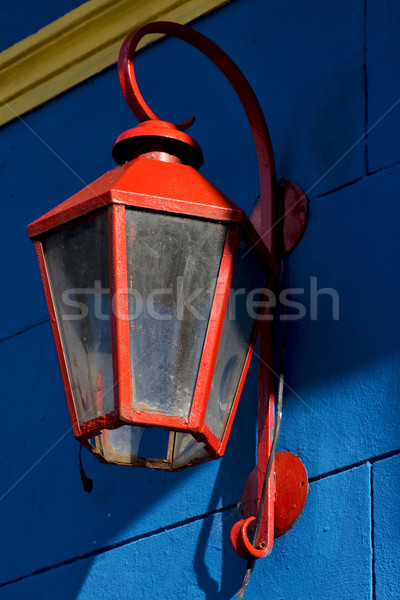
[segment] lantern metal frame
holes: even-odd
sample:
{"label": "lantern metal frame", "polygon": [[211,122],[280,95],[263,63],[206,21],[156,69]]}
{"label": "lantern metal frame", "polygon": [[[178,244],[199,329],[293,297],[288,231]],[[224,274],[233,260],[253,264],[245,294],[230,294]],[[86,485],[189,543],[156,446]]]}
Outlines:
{"label": "lantern metal frame", "polygon": [[[231,284],[240,235],[242,230],[273,278],[277,273],[278,267],[245,213],[212,187],[189,166],[177,163],[138,158],[108,173],[30,225],[27,230],[34,242],[42,278],[65,389],[74,434],[84,445],[88,445],[90,437],[98,435],[102,430],[128,424],[149,427],[157,426],[185,433],[192,433],[196,440],[204,443],[211,458],[220,458],[225,450],[258,333],[258,326],[255,327],[229,418],[222,439],[218,439],[204,422],[209,392]],[[161,413],[140,411],[132,408],[129,347],[128,297],[118,293],[127,289],[127,265],[125,215],[125,206],[171,214],[194,217],[227,224],[228,229],[223,251],[192,404],[189,417],[169,416]],[[85,219],[94,218],[107,209],[110,271],[110,297],[114,299],[111,321],[115,411],[83,423],[78,420],[45,260],[42,241],[43,234],[70,227]],[[143,466],[171,469],[171,460],[167,459],[141,459]],[[172,185],[174,185],[174,199],[167,198]],[[202,463],[209,458],[195,460]],[[272,286],[269,280],[266,287]]]}

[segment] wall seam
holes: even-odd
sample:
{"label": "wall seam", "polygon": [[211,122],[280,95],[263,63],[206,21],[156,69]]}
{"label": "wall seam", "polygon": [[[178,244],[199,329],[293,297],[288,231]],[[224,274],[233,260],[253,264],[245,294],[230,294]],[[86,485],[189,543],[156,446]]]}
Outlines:
{"label": "wall seam", "polygon": [[367,459],[354,463],[330,471],[322,474],[310,477],[308,481],[311,483],[317,482],[347,471],[364,466],[369,462]]}
{"label": "wall seam", "polygon": [[400,165],[400,161],[396,161],[393,163],[388,164],[390,165],[384,165],[386,166],[379,167],[373,170],[369,171],[368,176],[374,175],[386,170],[390,169],[399,165]]}
{"label": "wall seam", "polygon": [[41,325],[45,323],[49,322],[49,318],[47,317],[29,325],[24,326],[20,329],[6,336],[2,337],[0,337],[0,343],[5,342],[24,333]]}
{"label": "wall seam", "polygon": [[324,197],[342,190],[355,184],[362,180],[366,176],[364,175],[363,175],[347,182],[341,185],[326,191],[314,197],[314,199],[316,199]]}
{"label": "wall seam", "polygon": [[330,195],[340,191],[357,183],[365,179],[380,173],[391,169],[400,165],[400,161],[397,161],[370,171],[364,175],[349,181],[341,185],[321,193],[314,197],[309,200],[314,201],[319,199]]}
{"label": "wall seam", "polygon": [[358,462],[347,465],[309,478],[309,483],[311,483],[322,480],[327,478],[350,470],[356,468],[363,466],[369,463],[372,465],[383,460],[390,458],[395,457],[400,455],[400,448],[395,450],[394,450],[367,458]]}
{"label": "wall seam", "polygon": [[234,504],[203,514],[192,517],[168,526],[162,527],[152,531],[137,535],[103,547],[81,555],[64,560],[49,566],[38,569],[29,573],[5,582],[0,582],[0,588],[8,586],[22,581],[28,578],[45,573],[58,568],[70,565],[85,559],[91,558],[145,539],[171,531],[179,528],[205,519],[212,516],[236,509],[238,505]]}
{"label": "wall seam", "polygon": [[372,600],[376,600],[376,570],[375,549],[374,526],[374,497],[373,474],[373,464],[371,464],[370,473],[370,484],[371,514],[371,555],[372,583]]}

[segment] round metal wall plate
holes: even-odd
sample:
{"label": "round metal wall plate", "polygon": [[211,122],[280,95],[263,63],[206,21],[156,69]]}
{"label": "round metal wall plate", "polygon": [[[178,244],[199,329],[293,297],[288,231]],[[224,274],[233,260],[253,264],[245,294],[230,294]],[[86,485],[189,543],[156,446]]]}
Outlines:
{"label": "round metal wall plate", "polygon": [[[289,452],[283,451],[276,453],[274,461],[275,485],[276,487],[274,509],[274,534],[275,538],[280,536],[291,528],[301,513],[305,505],[308,492],[308,482],[306,470],[301,460],[295,455]],[[242,511],[245,519],[249,517],[257,515],[257,467],[255,467],[251,473],[247,481],[243,492],[242,501]],[[254,522],[249,524],[248,529],[254,531]]]}

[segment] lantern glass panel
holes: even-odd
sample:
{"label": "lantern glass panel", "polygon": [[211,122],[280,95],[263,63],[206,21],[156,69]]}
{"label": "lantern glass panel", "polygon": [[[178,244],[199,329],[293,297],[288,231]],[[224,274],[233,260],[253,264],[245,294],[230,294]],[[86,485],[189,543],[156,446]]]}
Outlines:
{"label": "lantern glass panel", "polygon": [[114,410],[113,378],[111,340],[109,274],[107,217],[106,210],[92,218],[48,235],[43,242],[46,265],[73,397],[79,422],[85,422]]}
{"label": "lantern glass panel", "polygon": [[205,422],[217,438],[222,439],[231,410],[249,349],[258,311],[258,305],[262,295],[261,291],[255,291],[264,289],[266,281],[266,273],[265,268],[257,259],[254,253],[250,251],[247,242],[242,238],[240,243],[232,280],[231,291],[224,321],[208,402]]}
{"label": "lantern glass panel", "polygon": [[157,427],[147,428],[136,426],[125,425],[113,430],[103,430],[95,439],[95,445],[97,450],[107,461],[115,463],[166,469],[172,470],[182,468],[200,460],[210,459],[210,455],[205,449],[205,444],[196,441],[191,434],[169,431]]}
{"label": "lantern glass panel", "polygon": [[183,467],[195,461],[196,460],[210,458],[210,455],[205,448],[205,444],[201,442],[197,442],[190,434],[176,432],[175,437],[173,459],[172,464],[173,468],[178,468]]}
{"label": "lantern glass panel", "polygon": [[172,434],[164,429],[156,427],[152,428],[145,428],[138,426],[124,425],[116,429],[110,430],[104,430],[100,435],[96,437],[96,446],[104,457],[109,461],[126,464],[139,464],[140,460],[145,459],[151,459],[166,460],[168,452],[169,439]]}
{"label": "lantern glass panel", "polygon": [[101,450],[103,455],[109,460],[115,460],[119,462],[130,464],[136,460],[139,454],[139,448],[142,438],[143,428],[129,425],[125,425],[113,430],[104,430],[100,436],[97,436],[97,444]]}
{"label": "lantern glass panel", "polygon": [[226,225],[199,219],[142,211],[126,208],[127,265],[130,330],[130,347],[132,382],[133,409],[182,417],[189,416],[197,375],[227,231]]}

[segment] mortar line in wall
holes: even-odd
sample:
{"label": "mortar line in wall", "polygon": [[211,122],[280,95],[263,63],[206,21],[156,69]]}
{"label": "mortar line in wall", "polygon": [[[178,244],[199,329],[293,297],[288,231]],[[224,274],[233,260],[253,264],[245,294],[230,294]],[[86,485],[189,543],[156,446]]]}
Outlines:
{"label": "mortar line in wall", "polygon": [[35,570],[29,573],[5,582],[0,583],[0,588],[20,582],[28,578],[42,574],[58,568],[70,565],[85,559],[92,558],[112,550],[118,549],[130,544],[138,542],[179,528],[183,526],[192,524],[196,522],[215,515],[230,511],[237,508],[237,504],[232,504],[201,515],[198,515],[158,529],[131,537],[102,547],[97,549],[72,558],[66,559],[57,563]]}
{"label": "mortar line in wall", "polygon": [[313,198],[316,199],[321,198],[337,192],[342,190],[355,184],[362,180],[364,176],[360,176],[341,185],[321,193]]}
{"label": "mortar line in wall", "polygon": [[368,120],[369,116],[368,95],[368,78],[367,55],[367,0],[364,0],[363,13],[363,66],[364,88],[364,126],[365,134],[364,145],[364,149],[365,171],[368,176],[369,173],[369,165],[368,142]]}
{"label": "mortar line in wall", "polygon": [[374,175],[389,169],[400,165],[400,161],[396,161],[393,163],[391,163],[388,165],[383,166],[373,170],[369,171],[368,176]]}
{"label": "mortar line in wall", "polygon": [[[148,538],[168,532],[218,514],[233,510],[237,508],[237,504],[232,504],[200,515],[195,516],[158,529],[131,537],[80,555],[59,562],[33,571],[29,573],[5,582],[0,582],[0,588],[17,583],[31,577],[39,575],[64,566],[68,566],[82,560],[95,557],[102,554]],[[382,460],[400,455],[400,448],[395,450],[379,455],[315,476],[309,478],[309,483],[313,483],[324,479],[365,465],[369,463],[371,466],[371,531],[372,559],[373,595],[372,600],[376,600],[376,586],[375,563],[374,541],[373,534],[373,482],[372,478],[373,468],[373,464]]]}
{"label": "mortar line in wall", "polygon": [[373,466],[371,463],[370,476],[370,484],[371,518],[371,551],[372,555],[371,559],[372,577],[372,600],[376,600],[376,568],[375,549],[374,526],[374,497],[373,474]]}
{"label": "mortar line in wall", "polygon": [[369,461],[366,459],[361,461],[344,466],[324,473],[310,477],[308,481],[312,483],[322,480],[335,475],[363,466]]}
{"label": "mortar line in wall", "polygon": [[344,466],[309,478],[309,483],[313,483],[338,474],[356,468],[363,466],[368,463],[372,465],[377,462],[393,457],[400,455],[400,448],[395,450],[394,450],[367,458],[361,461]]}
{"label": "mortar line in wall", "polygon": [[16,331],[6,336],[2,337],[0,337],[0,343],[7,341],[24,333],[43,324],[47,322],[49,322],[49,318],[47,317],[29,325],[27,325]]}
{"label": "mortar line in wall", "polygon": [[323,192],[312,198],[309,200],[312,201],[317,200],[335,193],[353,185],[359,182],[363,179],[368,177],[373,176],[383,171],[396,167],[400,165],[400,161],[397,161],[370,171],[365,175],[359,177],[349,181],[341,185]]}

